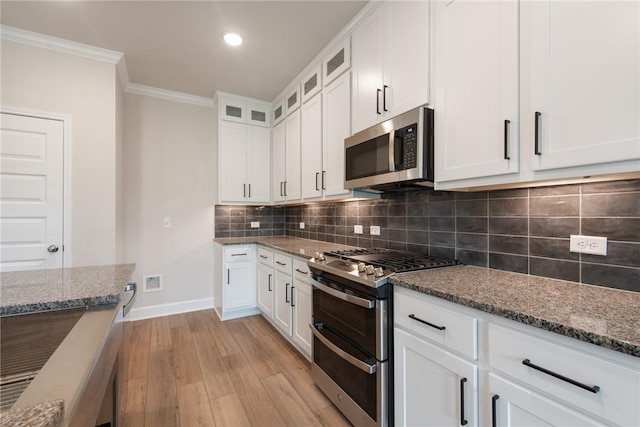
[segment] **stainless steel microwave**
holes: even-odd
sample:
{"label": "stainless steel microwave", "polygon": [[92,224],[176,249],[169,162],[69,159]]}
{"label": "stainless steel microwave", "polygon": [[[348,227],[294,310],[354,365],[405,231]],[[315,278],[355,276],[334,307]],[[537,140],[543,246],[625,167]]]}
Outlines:
{"label": "stainless steel microwave", "polygon": [[434,110],[424,107],[419,107],[355,134],[345,140],[345,188],[366,190],[378,192],[401,190],[417,186],[422,187],[432,187],[434,168],[433,155],[434,137],[433,132]]}

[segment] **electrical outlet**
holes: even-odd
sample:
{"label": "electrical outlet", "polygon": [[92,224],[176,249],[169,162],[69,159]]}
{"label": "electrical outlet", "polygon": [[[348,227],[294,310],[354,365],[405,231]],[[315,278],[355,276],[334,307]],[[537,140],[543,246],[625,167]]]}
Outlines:
{"label": "electrical outlet", "polygon": [[259,228],[260,226],[260,222],[256,221],[252,221],[251,224],[251,228]]}
{"label": "electrical outlet", "polygon": [[305,229],[305,224],[304,222],[300,222],[299,224],[299,228],[301,229]]}
{"label": "electrical outlet", "polygon": [[380,226],[370,226],[370,234],[373,235],[379,236],[380,234]]}
{"label": "electrical outlet", "polygon": [[596,255],[607,255],[607,238],[605,237],[575,235],[570,235],[570,252],[584,253]]}
{"label": "electrical outlet", "polygon": [[361,225],[354,225],[354,233],[357,234],[363,234],[363,226]]}
{"label": "electrical outlet", "polygon": [[171,228],[171,218],[167,217],[165,217],[163,221],[164,228]]}

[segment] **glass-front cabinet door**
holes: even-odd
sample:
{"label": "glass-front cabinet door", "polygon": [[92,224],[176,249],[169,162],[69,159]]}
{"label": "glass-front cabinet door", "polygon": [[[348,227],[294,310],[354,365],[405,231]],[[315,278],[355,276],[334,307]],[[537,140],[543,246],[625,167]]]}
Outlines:
{"label": "glass-front cabinet door", "polygon": [[325,87],[351,67],[350,38],[348,37],[337,45],[334,48],[325,59],[322,64],[323,68],[323,78]]}
{"label": "glass-front cabinet door", "polygon": [[313,70],[308,73],[306,77],[302,81],[302,102],[305,103],[321,90],[322,86],[321,82],[322,74],[321,68],[321,64],[318,64]]}

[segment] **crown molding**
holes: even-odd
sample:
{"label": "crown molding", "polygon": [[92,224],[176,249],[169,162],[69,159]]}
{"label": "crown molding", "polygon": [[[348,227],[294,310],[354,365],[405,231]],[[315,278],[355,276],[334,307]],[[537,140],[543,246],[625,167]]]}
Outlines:
{"label": "crown molding", "polygon": [[216,107],[212,98],[203,97],[164,89],[162,89],[138,84],[130,83],[125,88],[125,92],[133,94],[148,96],[167,100],[195,105],[210,108]]}
{"label": "crown molding", "polygon": [[84,57],[114,64],[118,64],[124,56],[123,53],[54,37],[5,25],[0,24],[0,38],[11,41],[66,53]]}

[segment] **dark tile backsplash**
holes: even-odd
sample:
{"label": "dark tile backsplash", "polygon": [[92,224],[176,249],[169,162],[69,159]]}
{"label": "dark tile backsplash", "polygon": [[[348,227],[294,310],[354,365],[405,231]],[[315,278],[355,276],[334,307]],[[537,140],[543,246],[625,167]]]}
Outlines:
{"label": "dark tile backsplash", "polygon": [[[640,292],[640,179],[632,180],[471,193],[438,192],[430,190],[385,194],[383,199],[284,207],[216,206],[216,237],[287,235],[363,247],[383,247],[400,250],[416,251],[436,256],[456,258],[462,263],[566,280],[612,287]],[[569,237],[570,233],[608,237],[608,257],[569,253]],[[368,229],[373,224],[381,227],[381,236],[371,236]],[[364,235],[354,235],[352,227],[357,224],[364,226]],[[260,221],[261,229],[250,229],[250,221]],[[305,222],[305,229],[299,229],[300,222]]]}

